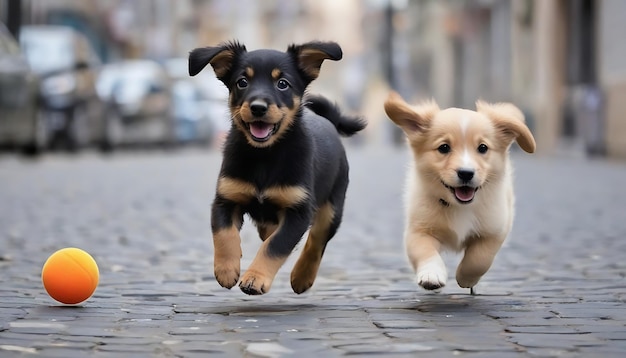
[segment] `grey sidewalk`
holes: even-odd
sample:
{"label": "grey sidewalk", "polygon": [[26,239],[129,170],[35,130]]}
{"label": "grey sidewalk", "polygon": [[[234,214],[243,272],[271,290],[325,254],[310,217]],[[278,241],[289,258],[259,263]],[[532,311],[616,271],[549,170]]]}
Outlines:
{"label": "grey sidewalk", "polygon": [[[209,210],[220,160],[219,153],[185,150],[173,153],[124,153],[108,158],[89,153],[76,157],[48,156],[39,161],[23,161],[7,155],[0,158],[0,356],[82,357],[86,356],[181,357],[204,356],[336,356],[356,354],[433,357],[454,356],[506,357],[539,356],[620,357],[626,355],[626,164],[514,154],[516,170],[517,214],[513,232],[490,271],[477,286],[479,296],[471,296],[451,278],[441,294],[426,293],[414,283],[402,250],[402,190],[407,156],[404,150],[385,148],[350,148],[349,155],[352,169],[344,222],[328,248],[317,280],[311,291],[298,297],[289,288],[289,273],[295,254],[280,272],[270,293],[261,297],[248,297],[237,289],[224,290],[213,279]],[[94,296],[80,307],[63,307],[47,296],[39,279],[44,260],[56,249],[75,245],[89,251],[99,264],[102,279]],[[243,230],[244,256],[241,268],[246,268],[260,244],[249,222]],[[451,254],[447,259],[451,273],[459,257]]]}

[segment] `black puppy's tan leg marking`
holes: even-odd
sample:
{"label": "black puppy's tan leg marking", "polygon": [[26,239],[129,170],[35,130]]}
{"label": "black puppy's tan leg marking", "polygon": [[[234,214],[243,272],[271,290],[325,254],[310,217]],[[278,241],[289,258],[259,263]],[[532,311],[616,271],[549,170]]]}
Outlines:
{"label": "black puppy's tan leg marking", "polygon": [[240,287],[243,292],[250,295],[259,295],[267,293],[270,289],[275,276],[277,272],[284,263],[289,255],[279,256],[268,255],[269,250],[268,247],[273,237],[276,236],[277,230],[268,239],[264,241],[257,253],[253,261],[242,277],[240,284]]}
{"label": "black puppy's tan leg marking", "polygon": [[291,285],[294,292],[298,294],[305,292],[312,286],[315,280],[326,245],[329,239],[329,230],[335,215],[334,207],[328,202],[318,209],[305,246],[291,273]]}
{"label": "black puppy's tan leg marking", "polygon": [[278,213],[279,224],[276,230],[264,241],[250,266],[243,275],[239,286],[243,292],[251,295],[255,295],[267,293],[270,289],[272,283],[277,272],[286,260],[307,229],[311,220],[311,213],[307,204],[303,204],[296,207],[283,209]]}
{"label": "black puppy's tan leg marking", "polygon": [[238,281],[240,273],[240,261],[242,256],[241,243],[239,232],[236,226],[232,226],[213,233],[214,251],[214,272],[216,279],[221,286],[229,289],[236,285]]}
{"label": "black puppy's tan leg marking", "polygon": [[256,191],[253,185],[247,182],[227,177],[220,177],[217,184],[217,198],[213,208],[212,220],[214,249],[214,271],[216,279],[220,285],[229,289],[237,284],[240,274],[240,261],[242,254],[239,230],[242,224],[242,217],[237,205],[246,204],[255,196]]}
{"label": "black puppy's tan leg marking", "polygon": [[268,238],[277,230],[278,226],[277,224],[262,223],[258,223],[260,224],[257,224],[257,229],[260,237],[262,241],[264,241]]}

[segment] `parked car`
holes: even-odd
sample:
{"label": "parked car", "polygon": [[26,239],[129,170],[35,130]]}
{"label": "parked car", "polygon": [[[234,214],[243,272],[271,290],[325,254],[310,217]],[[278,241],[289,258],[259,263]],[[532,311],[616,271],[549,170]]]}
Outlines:
{"label": "parked car", "polygon": [[175,143],[175,131],[172,113],[172,97],[170,80],[162,66],[152,60],[128,60],[117,63],[106,65],[102,70],[98,79],[97,89],[100,97],[106,104],[104,127],[105,149],[112,149],[119,145],[138,144],[155,144],[170,145]]}
{"label": "parked car", "polygon": [[20,43],[31,68],[40,76],[40,102],[46,123],[50,131],[50,139],[56,142],[61,141],[68,149],[75,150],[87,145],[101,141],[102,133],[102,105],[96,93],[95,84],[100,62],[85,36],[72,28],[62,26],[34,25],[21,27],[20,36]]}
{"label": "parked car", "polygon": [[2,23],[0,23],[0,145],[21,148],[32,154],[36,154],[44,150],[47,143],[47,131],[43,118],[40,114],[38,107],[38,79],[23,56],[16,40]]}
{"label": "parked car", "polygon": [[[178,131],[179,139],[185,141],[194,136],[190,132],[193,123],[197,126],[211,130],[209,142],[216,146],[221,146],[231,125],[228,104],[228,89],[215,76],[211,71],[205,71],[192,78],[188,75],[188,58],[171,58],[164,62],[169,76],[175,80],[175,101],[174,105]],[[201,130],[196,136],[196,140],[207,143],[203,136],[210,134]],[[200,122],[192,122],[185,118],[191,116],[194,111],[193,116]]]}
{"label": "parked car", "polygon": [[206,109],[206,101],[202,93],[196,84],[190,80],[179,80],[173,83],[173,112],[175,123],[177,140],[181,143],[192,143],[211,144],[215,133],[214,125],[210,118],[209,113]]}

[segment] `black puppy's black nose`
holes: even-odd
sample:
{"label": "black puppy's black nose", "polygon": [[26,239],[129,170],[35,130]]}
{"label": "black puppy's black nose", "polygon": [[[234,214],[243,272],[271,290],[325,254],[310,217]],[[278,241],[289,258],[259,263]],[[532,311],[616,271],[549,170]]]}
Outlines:
{"label": "black puppy's black nose", "polygon": [[468,182],[472,180],[474,175],[474,170],[472,169],[458,169],[457,172],[459,179],[464,182]]}
{"label": "black puppy's black nose", "polygon": [[261,100],[254,100],[250,105],[250,109],[252,113],[255,117],[260,117],[264,116],[267,112],[268,108],[268,106],[266,102]]}

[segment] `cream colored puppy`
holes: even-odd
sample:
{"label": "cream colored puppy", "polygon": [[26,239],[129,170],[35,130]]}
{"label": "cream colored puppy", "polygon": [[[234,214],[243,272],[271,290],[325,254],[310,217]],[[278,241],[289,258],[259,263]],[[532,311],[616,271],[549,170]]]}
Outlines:
{"label": "cream colored puppy", "polygon": [[428,290],[436,290],[445,286],[448,274],[440,253],[445,250],[464,251],[464,255],[456,270],[456,279],[460,287],[468,288],[474,293],[473,288],[490,267],[495,256],[511,229],[514,215],[514,200],[512,170],[508,152],[514,139],[525,152],[532,153],[536,147],[534,138],[525,123],[523,114],[517,107],[508,103],[489,104],[481,101],[476,102],[477,111],[455,108],[440,110],[437,104],[432,101],[415,106],[408,105],[397,93],[392,92],[385,103],[385,110],[390,119],[404,131],[414,158],[407,177],[405,245],[408,258],[416,273],[417,284]]}

